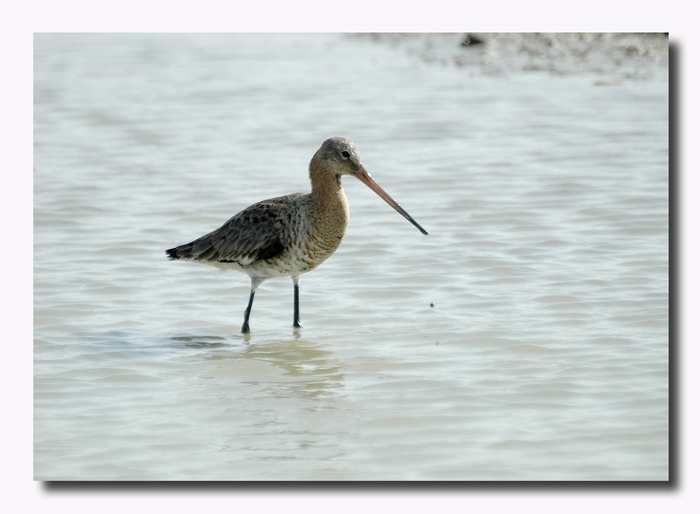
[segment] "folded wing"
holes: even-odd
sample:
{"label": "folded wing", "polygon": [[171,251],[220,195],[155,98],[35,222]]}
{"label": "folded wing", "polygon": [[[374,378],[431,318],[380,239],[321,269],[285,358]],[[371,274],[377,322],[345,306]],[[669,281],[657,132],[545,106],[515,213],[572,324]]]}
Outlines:
{"label": "folded wing", "polygon": [[245,209],[232,217],[218,229],[203,236],[189,243],[167,250],[166,254],[171,260],[178,259],[194,260],[209,263],[236,263],[243,267],[259,260],[272,258],[284,251],[284,229],[291,221],[293,209],[291,207],[295,200],[305,195],[298,193],[259,202]]}

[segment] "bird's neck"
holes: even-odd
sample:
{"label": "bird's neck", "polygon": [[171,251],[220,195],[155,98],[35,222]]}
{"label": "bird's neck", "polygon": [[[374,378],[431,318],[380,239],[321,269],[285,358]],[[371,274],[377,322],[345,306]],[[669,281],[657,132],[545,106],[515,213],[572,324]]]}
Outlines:
{"label": "bird's neck", "polygon": [[312,190],[311,194],[315,201],[324,204],[331,204],[344,201],[344,194],[342,184],[339,176],[334,173],[329,171],[318,165],[316,166],[310,166],[310,175]]}
{"label": "bird's neck", "polygon": [[347,202],[339,176],[327,170],[312,166],[310,169],[310,175],[312,188],[311,197],[311,207],[312,215],[316,218],[316,222],[320,225],[331,227],[342,235],[345,231],[349,218],[349,210]]}

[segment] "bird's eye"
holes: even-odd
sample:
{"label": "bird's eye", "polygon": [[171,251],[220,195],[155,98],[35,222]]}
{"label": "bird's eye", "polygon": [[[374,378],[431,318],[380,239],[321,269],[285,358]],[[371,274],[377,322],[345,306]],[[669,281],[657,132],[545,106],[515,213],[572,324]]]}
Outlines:
{"label": "bird's eye", "polygon": [[342,150],[341,155],[344,159],[348,159],[350,157],[350,153],[347,151],[343,151]]}

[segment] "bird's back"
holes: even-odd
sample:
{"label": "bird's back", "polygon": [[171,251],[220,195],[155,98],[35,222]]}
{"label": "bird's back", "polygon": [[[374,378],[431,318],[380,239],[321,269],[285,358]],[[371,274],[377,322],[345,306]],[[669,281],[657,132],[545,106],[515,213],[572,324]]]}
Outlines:
{"label": "bird's back", "polygon": [[179,259],[192,260],[224,267],[231,265],[243,268],[261,260],[270,260],[282,253],[289,244],[289,240],[292,233],[299,201],[307,194],[297,193],[258,202],[239,212],[217,229],[189,243],[167,250],[166,254],[172,260]]}

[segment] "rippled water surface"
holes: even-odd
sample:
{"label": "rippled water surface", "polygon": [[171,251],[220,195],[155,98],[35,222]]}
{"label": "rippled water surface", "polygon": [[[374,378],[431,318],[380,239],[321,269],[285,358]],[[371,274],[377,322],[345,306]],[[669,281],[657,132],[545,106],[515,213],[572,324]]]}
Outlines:
{"label": "rippled water surface", "polygon": [[[532,65],[480,67],[478,62],[508,62],[506,54],[437,63],[377,38],[333,35],[42,35],[35,36],[34,294],[34,477],[38,480],[662,480],[668,479],[668,62],[663,58],[644,60],[644,50],[611,55],[613,66],[593,65],[575,48],[565,66]],[[250,284],[246,275],[165,259],[164,250],[204,234],[256,200],[308,189],[307,162],[325,138],[340,135],[355,141],[373,177],[431,233],[425,237],[352,176],[343,179],[353,218],[340,250],[301,282],[302,330],[292,330],[292,282],[288,279],[268,280],[257,292],[249,340],[238,334]]]}

